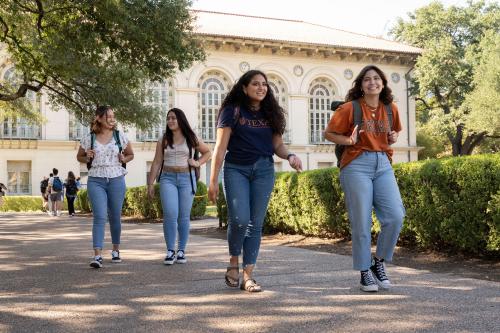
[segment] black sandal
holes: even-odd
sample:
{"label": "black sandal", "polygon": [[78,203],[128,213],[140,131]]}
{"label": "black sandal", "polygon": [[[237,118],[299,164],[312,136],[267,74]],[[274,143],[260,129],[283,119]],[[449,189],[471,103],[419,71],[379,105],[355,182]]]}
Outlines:
{"label": "black sandal", "polygon": [[240,287],[241,290],[244,290],[248,292],[261,292],[262,290],[261,286],[257,284],[257,282],[253,279],[248,279],[244,281],[243,281]]}
{"label": "black sandal", "polygon": [[[228,266],[227,269],[225,276],[225,282],[228,287],[237,288],[239,285],[239,267],[237,266]],[[228,274],[228,273],[233,270],[236,270],[238,274],[238,278],[235,279]]]}

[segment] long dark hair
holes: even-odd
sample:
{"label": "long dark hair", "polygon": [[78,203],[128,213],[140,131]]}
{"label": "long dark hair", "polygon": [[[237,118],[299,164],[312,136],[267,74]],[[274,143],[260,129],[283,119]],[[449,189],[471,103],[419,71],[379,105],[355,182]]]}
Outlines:
{"label": "long dark hair", "polygon": [[[182,133],[186,140],[188,147],[198,147],[198,139],[191,127],[184,112],[180,109],[176,108],[171,108],[167,113],[167,118],[169,113],[173,112],[176,116],[178,125]],[[165,146],[165,143],[171,148],[173,149],[173,134],[172,130],[168,126],[168,120],[167,122],[166,129],[163,138],[163,146]]]}
{"label": "long dark hair", "polygon": [[384,104],[389,104],[393,101],[392,90],[388,86],[388,82],[386,77],[383,71],[374,65],[366,65],[357,76],[353,82],[353,86],[348,92],[346,96],[346,102],[347,102],[361,98],[364,94],[362,90],[362,82],[364,77],[369,70],[373,70],[377,72],[383,82],[384,87],[381,92],[379,98]]}
{"label": "long dark hair", "polygon": [[75,181],[75,176],[73,172],[71,171],[69,171],[68,174],[68,180],[71,180]]}
{"label": "long dark hair", "polygon": [[[223,101],[219,112],[219,116],[224,108],[228,106],[236,106],[245,107],[248,111],[251,106],[250,99],[244,92],[243,87],[247,87],[254,76],[258,75],[262,75],[267,83],[268,81],[267,76],[262,72],[258,70],[250,70],[243,74]],[[284,134],[286,126],[285,113],[282,107],[278,103],[273,93],[272,89],[268,86],[266,96],[260,104],[260,109],[263,114],[265,119],[269,121],[271,127],[274,133]]]}
{"label": "long dark hair", "polygon": [[[92,121],[91,126],[91,131],[95,133],[100,133],[102,130],[102,124],[98,121],[98,117],[106,116],[106,121],[108,117],[107,112],[109,111],[107,110],[112,110],[111,106],[107,105],[101,105],[96,108],[95,115],[95,119]],[[116,125],[115,125],[113,129],[116,129]]]}

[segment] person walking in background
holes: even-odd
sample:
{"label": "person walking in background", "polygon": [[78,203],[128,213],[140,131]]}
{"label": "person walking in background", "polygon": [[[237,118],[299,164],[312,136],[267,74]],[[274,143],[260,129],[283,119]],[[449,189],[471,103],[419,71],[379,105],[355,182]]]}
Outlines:
{"label": "person walking in background", "polygon": [[[243,75],[233,87],[223,102],[218,116],[217,133],[213,165],[211,171],[209,190],[209,199],[216,203],[219,189],[218,177],[224,160],[223,180],[228,211],[228,228],[229,264],[225,276],[225,282],[230,287],[238,287],[249,292],[259,292],[263,289],[252,276],[259,252],[264,218],[274,185],[274,167],[273,154],[288,161],[291,167],[298,171],[302,169],[301,160],[287,149],[283,142],[282,135],[286,127],[284,111],[279,105],[268,85],[267,77],[262,71],[250,70]],[[241,285],[239,274],[239,256],[243,252],[243,273]]]}
{"label": "person walking in background", "polygon": [[49,216],[53,216],[52,209],[52,202],[50,196],[50,192],[48,186],[48,181],[53,177],[53,173],[50,173],[49,176],[49,178],[47,182],[47,187],[45,191],[45,193],[47,197],[47,213]]}
{"label": "person walking in background", "polygon": [[6,191],[8,190],[6,186],[2,183],[0,183],[0,206],[4,205],[3,204],[4,196],[6,195]]}
{"label": "person walking in background", "polygon": [[[190,227],[190,213],[196,188],[196,178],[192,168],[198,168],[210,159],[211,151],[205,143],[195,135],[183,111],[177,108],[173,108],[167,112],[167,124],[165,132],[157,143],[154,160],[151,166],[147,187],[150,199],[154,196],[154,183],[156,176],[161,172],[159,179],[160,187],[160,195],[163,213],[163,228],[166,245],[166,255],[164,261],[164,265],[170,265],[176,262],[182,264],[187,262],[186,249]],[[198,150],[202,155],[198,160],[194,159],[192,154]],[[177,251],[175,253],[177,233],[178,237]]]}
{"label": "person walking in background", "polygon": [[42,208],[44,212],[49,211],[50,213],[50,208],[49,210],[47,209],[49,197],[47,191],[49,179],[48,177],[44,176],[42,181],[40,183],[40,190],[42,197],[43,202],[42,207]]}
{"label": "person walking in background", "polygon": [[[391,261],[401,228],[405,212],[399,190],[391,164],[393,152],[391,145],[397,141],[401,126],[399,114],[385,75],[377,66],[369,65],[362,69],[354,81],[353,86],[348,92],[345,103],[336,110],[325,131],[325,138],[337,144],[346,146],[340,162],[340,182],[345,195],[345,201],[351,226],[352,242],[353,268],[361,272],[360,288],[364,291],[378,291],[379,287],[388,290],[392,285],[386,273],[384,263]],[[371,246],[372,208],[381,224],[375,255],[372,259]],[[354,127],[354,111],[358,107],[362,112],[362,124]]]}
{"label": "person walking in background", "polygon": [[74,216],[75,212],[74,203],[79,189],[78,188],[74,174],[72,171],[68,171],[68,176],[64,183],[65,190],[67,202],[68,202],[68,212],[69,216]]}
{"label": "person walking in background", "polygon": [[54,216],[60,216],[61,214],[62,207],[64,195],[63,188],[63,183],[58,175],[58,169],[53,168],[53,176],[49,178],[48,186],[48,190],[51,202],[52,214]]}
{"label": "person walking in background", "polygon": [[126,164],[135,158],[132,147],[124,133],[116,129],[117,124],[113,109],[109,106],[99,106],[96,110],[94,119],[91,125],[91,133],[82,137],[77,155],[77,160],[82,163],[87,163],[88,170],[88,182],[87,186],[88,196],[92,205],[93,221],[92,233],[94,256],[90,263],[92,268],[101,268],[103,265],[102,252],[104,240],[105,226],[109,216],[110,229],[112,241],[111,262],[118,263],[122,261],[120,254],[121,220],[121,214],[126,188],[124,176],[127,172],[125,168]]}

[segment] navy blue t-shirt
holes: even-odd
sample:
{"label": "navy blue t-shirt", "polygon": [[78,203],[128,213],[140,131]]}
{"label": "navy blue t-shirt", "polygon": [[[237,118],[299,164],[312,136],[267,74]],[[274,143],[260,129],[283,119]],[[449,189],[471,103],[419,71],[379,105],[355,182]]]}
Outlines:
{"label": "navy blue t-shirt", "polygon": [[235,118],[235,109],[232,105],[223,109],[218,120],[217,128],[232,127],[232,134],[229,141],[225,158],[227,162],[243,165],[247,165],[255,163],[259,157],[264,156],[272,158],[274,151],[272,142],[273,132],[269,122],[263,117],[262,112],[251,112],[242,106],[239,110],[239,117]]}

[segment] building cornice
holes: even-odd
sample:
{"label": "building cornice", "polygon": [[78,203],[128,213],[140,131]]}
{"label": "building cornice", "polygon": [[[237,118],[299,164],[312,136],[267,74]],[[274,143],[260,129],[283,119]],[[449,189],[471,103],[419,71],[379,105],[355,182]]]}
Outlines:
{"label": "building cornice", "polygon": [[414,64],[419,54],[372,49],[356,48],[326,45],[321,45],[283,41],[258,39],[240,38],[229,36],[200,34],[208,50],[267,55],[275,55],[312,58],[319,59],[325,59],[341,61],[380,63],[397,65],[410,66]]}

